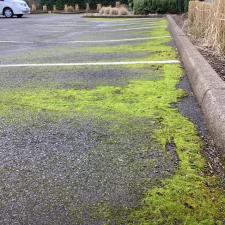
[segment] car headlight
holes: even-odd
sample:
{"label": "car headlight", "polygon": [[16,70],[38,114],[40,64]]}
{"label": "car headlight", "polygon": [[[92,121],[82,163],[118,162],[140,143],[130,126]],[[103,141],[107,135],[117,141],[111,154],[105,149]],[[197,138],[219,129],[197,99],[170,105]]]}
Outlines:
{"label": "car headlight", "polygon": [[23,7],[27,7],[27,4],[24,2],[25,3],[21,2],[13,1],[15,3]]}
{"label": "car headlight", "polygon": [[25,3],[20,3],[19,2],[20,6],[26,7],[28,5]]}

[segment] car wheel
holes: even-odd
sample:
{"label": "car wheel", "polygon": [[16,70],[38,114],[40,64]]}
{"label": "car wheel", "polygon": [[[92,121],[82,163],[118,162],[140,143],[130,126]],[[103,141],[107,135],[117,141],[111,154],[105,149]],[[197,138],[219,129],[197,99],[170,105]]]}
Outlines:
{"label": "car wheel", "polygon": [[13,13],[12,9],[8,8],[5,8],[4,11],[4,16],[7,18],[12,18],[13,17]]}
{"label": "car wheel", "polygon": [[22,18],[23,16],[23,14],[19,14],[18,16],[17,14],[17,18]]}

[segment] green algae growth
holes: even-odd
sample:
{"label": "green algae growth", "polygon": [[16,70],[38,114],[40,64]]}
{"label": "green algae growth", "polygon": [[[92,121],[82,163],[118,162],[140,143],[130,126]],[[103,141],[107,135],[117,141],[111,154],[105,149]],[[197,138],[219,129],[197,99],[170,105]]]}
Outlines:
{"label": "green algae growth", "polygon": [[[152,80],[142,79],[130,80],[126,86],[119,87],[107,85],[99,86],[94,89],[89,90],[83,89],[78,90],[70,89],[61,90],[57,89],[50,89],[39,87],[35,89],[23,88],[11,91],[1,92],[1,97],[0,104],[1,108],[0,112],[2,116],[6,116],[15,109],[22,114],[26,112],[38,113],[43,111],[48,112],[52,115],[63,117],[72,117],[74,114],[81,115],[85,118],[92,117],[100,118],[106,121],[113,121],[123,123],[123,118],[128,118],[124,122],[129,124],[129,120],[137,118],[141,118],[156,123],[151,136],[166,153],[168,144],[174,145],[179,162],[179,165],[174,175],[167,178],[145,192],[137,207],[125,208],[116,209],[107,204],[99,205],[93,215],[98,217],[107,224],[112,224],[116,220],[116,224],[143,225],[184,224],[190,225],[205,224],[223,224],[225,217],[225,194],[218,184],[219,180],[215,177],[206,175],[204,172],[205,160],[201,153],[203,144],[197,132],[195,125],[179,113],[177,109],[173,108],[171,105],[178,102],[185,94],[182,90],[176,89],[184,70],[178,65],[163,65],[158,68],[161,74],[161,79],[157,80]],[[94,47],[89,50],[94,53],[109,53],[124,52],[133,53],[143,51],[147,51],[149,55],[147,59],[155,59],[159,60],[166,59],[176,59],[176,51],[166,43],[172,38],[164,38],[159,40],[154,40],[135,46],[124,45],[107,48]],[[169,35],[168,31],[164,28],[157,28],[151,32],[151,36],[162,35]],[[118,127],[112,125],[111,130],[116,132]],[[143,67],[143,65],[129,67],[130,69]],[[166,20],[161,20],[160,24],[166,24]],[[71,216],[74,212],[78,209],[71,209]],[[74,218],[78,217],[75,212]],[[143,58],[139,58],[136,60],[143,60]]]}

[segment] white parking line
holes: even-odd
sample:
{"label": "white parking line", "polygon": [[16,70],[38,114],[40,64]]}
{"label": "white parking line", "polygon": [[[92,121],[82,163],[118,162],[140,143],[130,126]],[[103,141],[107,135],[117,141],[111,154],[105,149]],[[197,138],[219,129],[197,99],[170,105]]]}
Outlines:
{"label": "white parking line", "polygon": [[126,42],[135,41],[144,40],[159,39],[167,38],[172,37],[168,35],[168,36],[155,37],[151,37],[135,38],[122,39],[106,40],[96,40],[90,41],[92,40],[88,41],[76,41],[60,42],[56,42],[59,43],[70,43],[68,44],[73,43],[103,43],[118,42]]}
{"label": "white parking line", "polygon": [[181,62],[178,60],[164,60],[160,61],[137,61],[119,62],[95,62],[77,63],[34,63],[28,64],[30,63],[24,64],[0,64],[0,68],[5,68],[22,67],[49,67],[68,66],[100,66],[125,65],[145,64],[153,64],[151,65],[158,64],[178,64]]}
{"label": "white parking line", "polygon": [[134,38],[117,39],[101,40],[87,40],[69,41],[59,41],[55,42],[43,41],[36,42],[22,41],[0,41],[0,43],[4,43],[21,44],[68,44],[85,43],[105,43],[122,42],[129,42],[136,41],[147,40],[158,39],[169,38],[172,36],[168,35],[166,36],[160,36],[152,37]]}
{"label": "white parking line", "polygon": [[[163,28],[167,26],[159,26],[155,24],[145,24],[150,26],[138,27],[124,28],[112,29],[108,29],[92,30],[87,30],[75,32],[73,33],[85,33],[100,32],[104,31],[109,32],[124,31],[135,30],[147,29],[154,28]],[[48,33],[58,33],[69,32],[66,30],[36,30],[36,29],[33,31]],[[99,26],[101,25],[96,25],[96,27],[99,27],[104,28],[120,26],[121,25],[105,25]],[[62,27],[66,28],[66,26],[59,26]],[[68,27],[72,27],[74,26],[70,26]],[[56,27],[59,25],[54,26]]]}
{"label": "white parking line", "polygon": [[69,21],[60,21],[59,23],[65,24],[69,23],[67,24],[72,24],[79,23],[79,21],[75,22]]}
{"label": "white parking line", "polygon": [[[109,17],[108,21],[107,18],[103,18],[103,19],[107,19],[103,22],[116,22],[123,21],[121,22],[130,21],[145,21],[145,20],[149,21],[153,21],[163,19],[161,18],[131,18],[127,19],[129,18],[120,19],[122,18],[118,19],[120,18],[116,19],[110,19]],[[101,22],[101,20],[98,21],[97,19],[99,18],[96,18],[96,20],[93,20],[93,18],[84,18],[87,19],[88,22],[94,22],[92,23]],[[92,20],[89,20],[90,19]]]}
{"label": "white parking line", "polygon": [[[105,23],[101,23],[103,24],[98,24],[95,26],[102,27],[110,27],[119,26],[123,26],[138,25],[143,25],[143,23],[121,23],[113,24]],[[157,23],[153,22],[146,22],[148,23],[144,23],[144,25],[157,25]]]}
{"label": "white parking line", "polygon": [[[76,24],[71,22],[70,24],[62,24],[62,22],[54,24],[32,24],[33,27],[33,25],[37,26],[54,27],[83,27],[94,26],[91,24]],[[143,25],[143,21],[142,23],[128,23],[112,24],[103,22],[102,24],[96,24],[96,26],[101,27],[105,27],[122,26],[139,25]],[[153,25],[157,24],[153,21],[148,21],[150,22],[145,22],[144,25]]]}
{"label": "white parking line", "polygon": [[32,24],[36,26],[52,27],[78,27],[91,26],[91,24],[89,25],[85,24],[85,25],[69,24]]}
{"label": "white parking line", "polygon": [[[75,32],[72,33],[87,33],[104,32],[113,32],[122,31],[139,30],[144,30],[152,28],[166,28],[166,26],[162,26],[154,25],[149,24],[149,26],[139,27],[126,28],[110,29],[91,30],[87,30]],[[48,33],[52,32],[56,32],[54,33],[61,32],[67,32],[66,30],[62,31],[52,30],[53,31],[45,30],[36,30],[34,31],[43,32],[47,32],[45,33],[50,32]],[[106,28],[111,26],[97,26],[99,27]],[[64,27],[66,28],[66,26],[61,26]],[[56,25],[55,27],[57,27]],[[113,27],[112,25],[111,27]]]}
{"label": "white parking line", "polygon": [[34,44],[34,42],[26,41],[10,41],[6,40],[4,41],[0,41],[0,43],[6,43],[19,44]]}
{"label": "white parking line", "polygon": [[69,31],[66,30],[33,30],[37,32],[41,32],[44,33],[42,32],[47,33],[65,33]]}
{"label": "white parking line", "polygon": [[152,28],[165,28],[168,26],[145,26],[143,27],[126,28],[112,29],[104,29],[92,31],[88,31],[74,32],[75,33],[79,33],[83,32],[81,33],[97,32],[113,32],[122,31],[137,30],[144,30]]}
{"label": "white parking line", "polygon": [[8,31],[10,29],[0,29],[0,31]]}

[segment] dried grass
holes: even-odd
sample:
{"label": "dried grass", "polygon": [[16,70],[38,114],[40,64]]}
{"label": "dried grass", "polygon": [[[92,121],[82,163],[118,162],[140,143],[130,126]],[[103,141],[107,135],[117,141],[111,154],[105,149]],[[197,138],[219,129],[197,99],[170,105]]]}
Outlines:
{"label": "dried grass", "polygon": [[74,12],[75,10],[73,6],[68,6],[67,8],[67,12]]}
{"label": "dried grass", "polygon": [[129,13],[128,9],[124,7],[120,7],[119,10],[118,15],[129,15]]}
{"label": "dried grass", "polygon": [[118,7],[120,8],[112,7],[102,7],[99,12],[100,15],[107,15],[111,16],[116,15],[129,15],[129,13],[128,9],[123,6]]}
{"label": "dried grass", "polygon": [[102,14],[106,15],[109,15],[111,10],[111,7],[105,7],[104,13]]}
{"label": "dried grass", "polygon": [[118,15],[118,8],[110,8],[110,13],[108,14],[113,15]]}
{"label": "dried grass", "polygon": [[189,10],[188,14],[189,22],[189,30],[190,34],[194,36],[196,39],[200,39],[203,44],[225,55],[225,0],[216,0],[212,3],[208,3],[196,1],[191,1],[189,4]]}
{"label": "dried grass", "polygon": [[104,14],[105,7],[103,7],[99,10],[99,14],[102,15]]}

